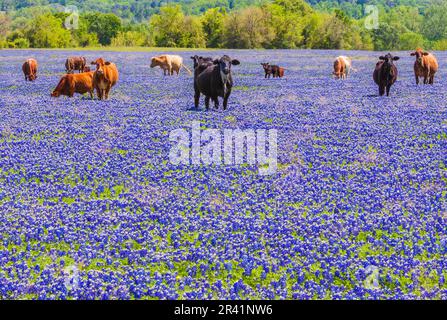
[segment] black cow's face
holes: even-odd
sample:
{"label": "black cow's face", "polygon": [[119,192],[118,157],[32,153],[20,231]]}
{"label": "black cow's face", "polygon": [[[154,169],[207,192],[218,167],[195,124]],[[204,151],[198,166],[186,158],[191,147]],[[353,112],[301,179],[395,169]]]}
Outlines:
{"label": "black cow's face", "polygon": [[391,67],[392,66],[394,61],[396,61],[400,59],[400,57],[396,56],[392,56],[389,52],[388,54],[384,56],[380,56],[379,59],[384,61],[384,66],[389,67]]}
{"label": "black cow's face", "polygon": [[232,65],[238,65],[240,64],[239,60],[233,59],[226,55],[224,55],[219,59],[215,59],[213,62],[214,64],[219,66],[220,72],[223,75],[227,76],[230,74]]}
{"label": "black cow's face", "polygon": [[193,60],[194,68],[198,68],[197,67],[199,64],[199,56],[197,55],[189,57]]}
{"label": "black cow's face", "polygon": [[261,64],[266,71],[269,67],[269,63],[261,63]]}

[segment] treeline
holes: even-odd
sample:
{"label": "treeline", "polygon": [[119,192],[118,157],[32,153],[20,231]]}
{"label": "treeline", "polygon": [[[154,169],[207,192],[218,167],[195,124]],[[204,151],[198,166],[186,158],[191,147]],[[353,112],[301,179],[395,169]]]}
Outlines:
{"label": "treeline", "polygon": [[[332,49],[399,50],[409,50],[418,47],[441,50],[447,50],[447,1],[443,0],[435,1],[423,10],[416,7],[401,5],[390,8],[380,7],[378,28],[367,28],[372,19],[369,15],[356,19],[349,15],[339,8],[316,10],[303,0],[275,0],[261,5],[228,11],[224,8],[212,8],[199,15],[185,14],[180,5],[169,5],[161,7],[159,13],[152,15],[148,21],[140,23],[127,22],[112,13],[89,12],[80,15],[75,28],[67,28],[68,13],[59,12],[43,7],[38,7],[23,9],[20,15],[0,14],[0,46],[6,48],[25,48],[32,47],[57,48],[99,46],[139,46],[205,48],[299,48]],[[75,21],[68,19],[68,26],[74,26]]]}
{"label": "treeline", "polygon": [[80,12],[84,12],[93,11],[103,13],[112,13],[120,17],[126,22],[141,22],[149,19],[149,17],[160,12],[160,8],[168,4],[179,4],[185,13],[191,15],[200,15],[208,9],[217,7],[224,8],[229,11],[235,9],[243,8],[252,5],[258,5],[271,1],[269,0],[118,0],[120,1],[112,0],[0,0],[0,11],[10,12],[15,11],[19,11],[23,9],[36,6],[58,8],[62,9],[68,5],[75,5]]}

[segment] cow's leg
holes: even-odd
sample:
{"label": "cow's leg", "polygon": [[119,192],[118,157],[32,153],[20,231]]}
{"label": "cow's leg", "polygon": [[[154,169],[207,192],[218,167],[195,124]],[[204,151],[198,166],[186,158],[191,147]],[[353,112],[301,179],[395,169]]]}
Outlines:
{"label": "cow's leg", "polygon": [[200,95],[200,91],[197,89],[195,89],[194,102],[194,103],[196,110],[199,106]]}
{"label": "cow's leg", "polygon": [[231,86],[229,89],[228,87],[224,97],[223,104],[223,109],[226,110],[228,104],[228,100],[231,93]]}
{"label": "cow's leg", "polygon": [[93,90],[90,90],[89,92],[91,100],[93,100],[94,97]]}
{"label": "cow's leg", "polygon": [[217,96],[216,96],[212,98],[214,102],[215,108],[216,109],[220,108],[219,107],[219,101]]}
{"label": "cow's leg", "polygon": [[110,90],[111,90],[111,85],[108,85],[105,90],[105,99],[108,99]]}
{"label": "cow's leg", "polygon": [[386,88],[386,95],[389,96],[391,85],[387,85]]}
{"label": "cow's leg", "polygon": [[417,74],[415,74],[416,85],[420,84],[419,83],[419,78]]}
{"label": "cow's leg", "polygon": [[205,104],[207,111],[209,108],[210,100],[210,96],[206,96],[205,99]]}
{"label": "cow's leg", "polygon": [[433,73],[430,77],[429,84],[433,85],[434,81],[434,75]]}
{"label": "cow's leg", "polygon": [[384,95],[385,91],[385,86],[381,85],[379,87],[379,95],[382,96]]}

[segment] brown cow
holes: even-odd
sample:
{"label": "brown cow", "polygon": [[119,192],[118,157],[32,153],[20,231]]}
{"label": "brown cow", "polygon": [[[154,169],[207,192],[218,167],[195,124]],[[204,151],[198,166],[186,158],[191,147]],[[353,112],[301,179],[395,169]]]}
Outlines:
{"label": "brown cow", "polygon": [[438,69],[438,63],[436,57],[430,53],[424,52],[420,47],[414,52],[409,55],[417,57],[414,65],[414,72],[417,86],[419,83],[419,77],[424,77],[424,84],[433,84],[434,80],[434,76]]}
{"label": "brown cow", "polygon": [[277,65],[271,65],[268,63],[261,63],[262,67],[263,66],[265,74],[265,78],[270,78],[271,75],[273,75],[273,78],[280,77],[278,78],[282,78],[284,75],[284,68],[280,67]]}
{"label": "brown cow", "polygon": [[93,99],[93,78],[94,70],[89,72],[85,72],[80,74],[67,74],[62,77],[59,82],[57,86],[50,96],[54,97],[58,97],[61,95],[65,95],[73,98],[74,93],[78,93],[82,94],[89,93],[91,98]]}
{"label": "brown cow", "polygon": [[25,81],[32,81],[36,80],[37,76],[38,63],[37,62],[35,59],[30,58],[29,60],[28,58],[22,66],[22,70],[25,76]]}
{"label": "brown cow", "polygon": [[117,68],[115,64],[108,61],[105,62],[103,58],[100,58],[90,63],[93,65],[96,65],[96,70],[93,75],[93,85],[96,90],[99,100],[108,99],[109,91],[116,83],[118,81],[119,75]]}
{"label": "brown cow", "polygon": [[84,57],[70,57],[66,59],[65,68],[66,66],[66,72],[69,73],[75,73],[73,72],[77,70],[80,72],[78,73],[84,72],[84,69],[86,65],[86,58]]}

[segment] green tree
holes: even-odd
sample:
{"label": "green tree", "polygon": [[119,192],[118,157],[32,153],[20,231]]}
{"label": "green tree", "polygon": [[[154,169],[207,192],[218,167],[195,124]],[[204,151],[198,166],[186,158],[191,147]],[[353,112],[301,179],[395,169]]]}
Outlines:
{"label": "green tree", "polygon": [[38,48],[64,48],[69,47],[72,41],[70,31],[66,30],[62,25],[63,24],[62,20],[55,17],[51,14],[48,13],[38,16],[32,20],[27,28],[26,35],[30,43],[31,47]]}
{"label": "green tree", "polygon": [[185,16],[183,23],[183,28],[182,37],[180,43],[180,47],[197,48],[202,48],[206,47],[206,43],[201,21],[199,17],[193,16]]}
{"label": "green tree", "polygon": [[437,41],[435,40],[447,39],[447,1],[442,0],[434,2],[426,11],[422,29],[424,35],[427,39]]}
{"label": "green tree", "polygon": [[399,50],[413,50],[419,47],[424,47],[424,37],[420,34],[412,32],[408,32],[400,35],[399,36]]}
{"label": "green tree", "polygon": [[213,8],[207,10],[201,17],[203,30],[206,41],[206,47],[213,48],[219,48],[223,46],[224,38],[224,29],[226,16],[226,12],[221,10],[217,8]]}
{"label": "green tree", "polygon": [[110,13],[108,14],[99,13],[89,13],[84,15],[84,19],[86,20],[87,24],[87,29],[89,33],[95,33],[100,44],[103,45],[110,45],[112,40],[118,33],[121,29],[122,26],[121,19],[115,15]]}
{"label": "green tree", "polygon": [[168,5],[160,8],[160,14],[153,15],[150,20],[150,26],[153,33],[155,44],[162,47],[178,47],[182,41],[182,37],[184,22],[184,15],[179,5]]}

